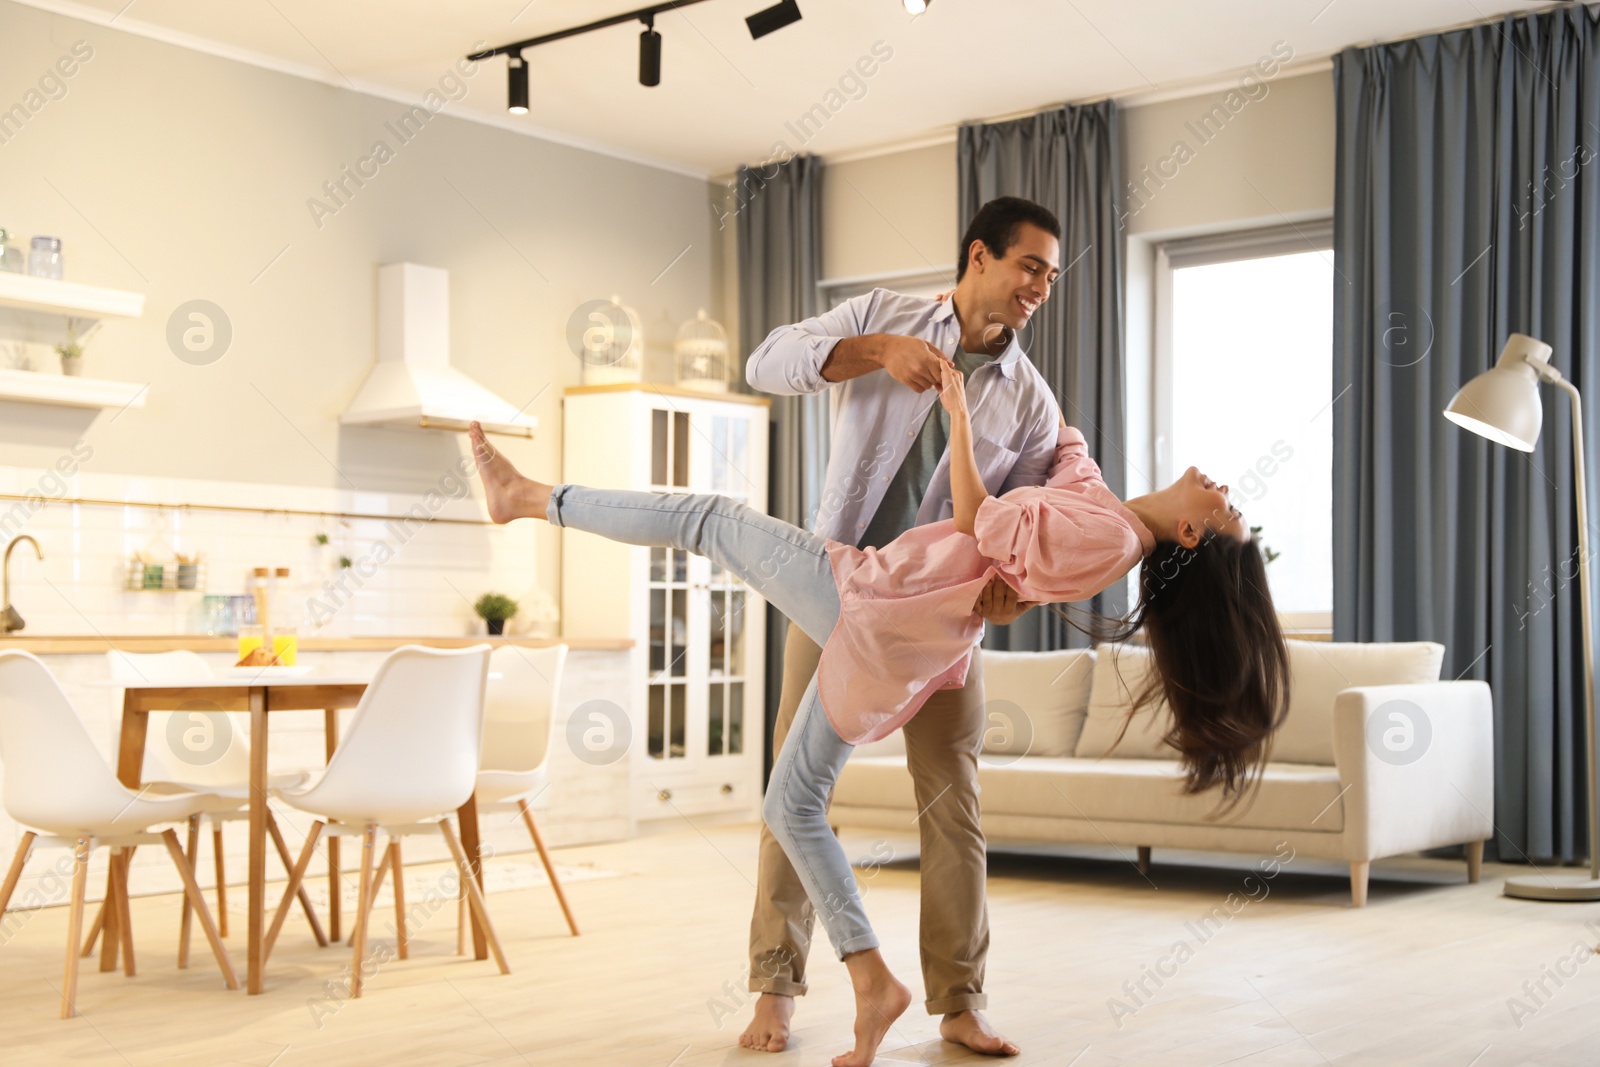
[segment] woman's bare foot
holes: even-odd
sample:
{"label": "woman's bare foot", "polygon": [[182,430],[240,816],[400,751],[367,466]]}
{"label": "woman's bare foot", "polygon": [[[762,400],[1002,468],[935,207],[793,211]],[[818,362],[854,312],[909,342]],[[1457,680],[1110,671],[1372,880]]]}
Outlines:
{"label": "woman's bare foot", "polygon": [[965,1010],[958,1012],[946,1014],[940,1024],[941,1037],[945,1040],[962,1045],[982,1054],[1000,1056],[1013,1056],[1019,1053],[1019,1047],[998,1034],[978,1010]]}
{"label": "woman's bare foot", "polygon": [[479,423],[475,421],[470,424],[469,439],[483,486],[491,520],[500,525],[518,518],[528,517],[545,519],[547,506],[552,487],[522,476],[505,456],[489,443]]}
{"label": "woman's bare foot", "polygon": [[832,1058],[833,1067],[869,1067],[879,1046],[893,1024],[910,1005],[912,998],[911,990],[892,976],[877,949],[869,949],[845,956],[856,998],[855,1047],[851,1052]]}
{"label": "woman's bare foot", "polygon": [[791,996],[769,993],[763,993],[757,1000],[752,1020],[738,1040],[741,1047],[772,1052],[784,1051],[790,1032],[790,1021],[795,1009],[795,999]]}

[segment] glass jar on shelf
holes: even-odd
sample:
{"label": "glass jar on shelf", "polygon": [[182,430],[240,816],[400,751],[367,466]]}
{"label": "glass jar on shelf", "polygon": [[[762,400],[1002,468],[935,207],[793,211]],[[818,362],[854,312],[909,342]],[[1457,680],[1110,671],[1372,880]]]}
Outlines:
{"label": "glass jar on shelf", "polygon": [[33,276],[61,280],[64,276],[64,264],[61,241],[58,237],[42,235],[32,237],[30,248],[27,273]]}
{"label": "glass jar on shelf", "polygon": [[25,260],[22,252],[15,245],[10,242],[10,235],[6,229],[0,226],[0,271],[22,274],[26,272]]}

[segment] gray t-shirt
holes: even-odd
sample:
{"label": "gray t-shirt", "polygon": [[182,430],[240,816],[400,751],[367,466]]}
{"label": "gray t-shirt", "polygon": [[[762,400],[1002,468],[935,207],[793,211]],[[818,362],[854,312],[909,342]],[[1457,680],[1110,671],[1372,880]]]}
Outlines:
{"label": "gray t-shirt", "polygon": [[[881,548],[915,525],[917,516],[932,476],[949,443],[949,414],[936,398],[918,435],[892,479],[878,508],[856,548]],[[993,357],[980,354],[970,354],[958,348],[953,358],[956,368],[968,379],[975,368],[990,362]]]}

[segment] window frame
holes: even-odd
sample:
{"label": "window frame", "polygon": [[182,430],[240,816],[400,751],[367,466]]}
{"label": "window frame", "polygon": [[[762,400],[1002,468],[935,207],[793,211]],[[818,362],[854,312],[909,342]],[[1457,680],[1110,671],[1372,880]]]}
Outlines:
{"label": "window frame", "polygon": [[[1173,274],[1174,270],[1311,251],[1323,252],[1331,260],[1333,253],[1333,219],[1329,216],[1303,222],[1168,240],[1154,244],[1153,296],[1154,312],[1151,381],[1150,455],[1153,462],[1155,487],[1170,485],[1175,477],[1170,446],[1173,416]],[[1279,612],[1280,622],[1289,636],[1332,633],[1332,610],[1321,612]]]}

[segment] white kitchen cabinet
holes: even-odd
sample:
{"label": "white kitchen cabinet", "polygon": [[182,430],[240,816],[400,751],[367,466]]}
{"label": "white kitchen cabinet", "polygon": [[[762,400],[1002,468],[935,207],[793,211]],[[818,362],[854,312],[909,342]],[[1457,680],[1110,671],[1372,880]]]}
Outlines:
{"label": "white kitchen cabinet", "polygon": [[[765,602],[736,577],[705,558],[679,550],[621,545],[583,531],[563,530],[562,607],[564,636],[632,637],[635,644],[629,752],[631,807],[636,822],[708,816],[759,818],[763,744]],[[650,383],[570,387],[564,396],[564,481],[591,486],[677,493],[720,493],[766,512],[769,401],[735,393],[717,397]]]}

